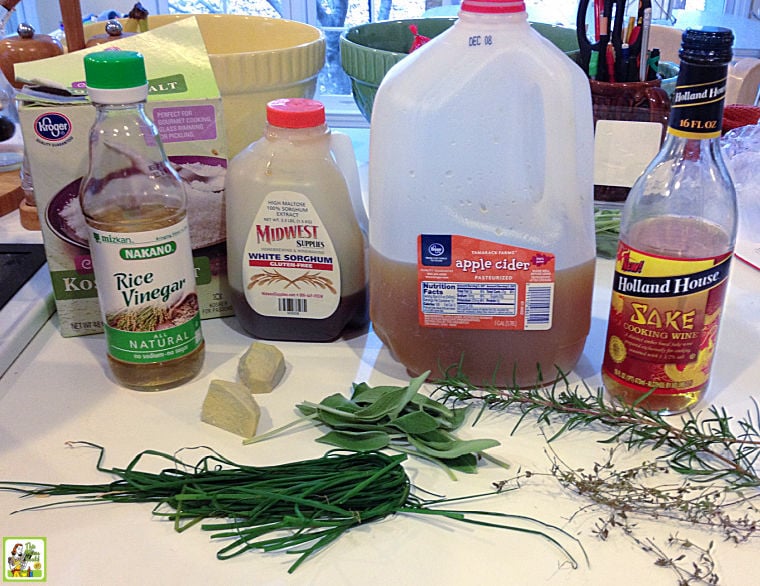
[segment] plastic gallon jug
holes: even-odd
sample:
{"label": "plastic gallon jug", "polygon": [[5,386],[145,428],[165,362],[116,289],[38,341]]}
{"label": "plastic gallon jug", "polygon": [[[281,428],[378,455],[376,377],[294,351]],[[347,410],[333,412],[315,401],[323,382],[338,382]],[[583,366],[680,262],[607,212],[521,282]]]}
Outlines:
{"label": "plastic gallon jug", "polygon": [[523,386],[550,382],[573,368],[582,352],[589,329],[595,258],[593,210],[593,126],[589,84],[579,66],[529,26],[523,1],[464,0],[457,23],[393,67],[380,85],[372,112],[369,177],[370,261],[370,313],[376,333],[400,362],[414,375],[431,369],[432,377],[459,372],[475,384]]}
{"label": "plastic gallon jug", "polygon": [[367,323],[366,237],[357,220],[357,210],[361,210],[358,171],[350,138],[341,134],[332,134],[326,125],[323,105],[314,99],[291,98],[272,101],[267,106],[267,124],[264,136],[237,155],[231,162],[226,177],[228,276],[232,294],[231,299],[237,318],[246,331],[256,337],[277,340],[328,341],[337,338],[346,327],[360,327]]}

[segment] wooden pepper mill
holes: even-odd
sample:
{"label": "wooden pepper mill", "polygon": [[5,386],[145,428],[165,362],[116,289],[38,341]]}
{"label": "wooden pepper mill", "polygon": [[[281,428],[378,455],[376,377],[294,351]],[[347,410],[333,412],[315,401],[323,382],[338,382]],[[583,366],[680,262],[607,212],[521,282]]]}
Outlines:
{"label": "wooden pepper mill", "polygon": [[86,47],[90,47],[118,40],[137,34],[123,31],[123,27],[118,20],[108,20],[105,25],[105,33],[94,35],[86,42]]}
{"label": "wooden pepper mill", "polygon": [[19,90],[23,85],[15,80],[14,65],[18,63],[27,62],[57,56],[63,54],[63,49],[59,41],[47,34],[36,34],[34,29],[31,25],[23,23],[17,27],[17,35],[10,36],[0,40],[0,66],[8,81]]}

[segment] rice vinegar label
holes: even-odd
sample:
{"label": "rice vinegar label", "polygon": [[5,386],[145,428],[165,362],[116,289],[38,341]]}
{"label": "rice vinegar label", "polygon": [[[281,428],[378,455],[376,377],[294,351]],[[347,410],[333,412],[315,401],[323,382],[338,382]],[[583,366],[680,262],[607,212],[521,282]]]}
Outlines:
{"label": "rice vinegar label", "polygon": [[310,199],[301,193],[290,191],[272,191],[264,198],[248,234],[242,259],[243,288],[248,304],[258,313],[265,316],[319,319],[329,318],[338,309],[341,293],[341,269],[333,243]]}
{"label": "rice vinegar label", "polygon": [[187,355],[198,347],[202,342],[199,308],[188,225],[186,220],[167,228],[136,233],[107,231],[90,228],[89,241],[109,354],[118,360],[138,364],[168,361]]}
{"label": "rice vinegar label", "polygon": [[716,342],[722,305],[725,294],[731,259],[731,254],[701,259],[670,258],[646,254],[620,242],[617,256],[603,370],[612,379],[644,393],[654,388],[657,394],[681,394],[696,390],[708,381]]}
{"label": "rice vinegar label", "polygon": [[552,326],[555,274],[555,256],[549,253],[521,248],[459,235],[435,235],[423,234],[418,236],[418,308],[419,324],[424,327],[488,330],[549,330]]}

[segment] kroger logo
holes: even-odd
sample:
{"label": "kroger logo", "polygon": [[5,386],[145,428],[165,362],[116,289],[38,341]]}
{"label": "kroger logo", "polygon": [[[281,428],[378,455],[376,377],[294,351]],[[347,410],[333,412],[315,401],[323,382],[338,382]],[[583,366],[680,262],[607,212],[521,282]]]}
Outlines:
{"label": "kroger logo", "polygon": [[37,135],[46,140],[53,142],[58,142],[63,140],[69,136],[71,132],[71,121],[64,115],[57,113],[47,113],[39,116],[34,123],[34,128]]}
{"label": "kroger logo", "polygon": [[444,246],[439,243],[433,243],[428,247],[428,251],[430,255],[436,256],[440,256],[444,254],[445,250]]}

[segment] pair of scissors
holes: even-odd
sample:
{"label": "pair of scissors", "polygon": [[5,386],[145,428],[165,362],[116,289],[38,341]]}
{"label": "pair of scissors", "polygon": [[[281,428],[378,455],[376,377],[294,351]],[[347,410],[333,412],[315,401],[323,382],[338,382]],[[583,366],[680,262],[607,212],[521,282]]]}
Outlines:
{"label": "pair of scissors", "polygon": [[612,29],[610,39],[614,52],[613,72],[611,81],[626,81],[628,64],[626,60],[627,56],[624,55],[623,46],[624,42],[623,35],[623,28],[626,17],[626,0],[615,0],[610,2],[610,11],[614,10],[614,14],[609,14],[612,23]]}
{"label": "pair of scissors", "polygon": [[[586,73],[592,76],[592,74],[589,70],[591,55],[593,51],[598,51],[599,36],[600,32],[601,0],[579,0],[576,21],[576,34],[580,52],[580,65]],[[594,34],[595,36],[593,44],[589,39],[588,26],[588,8],[590,2],[593,2],[594,10]]]}
{"label": "pair of scissors", "polygon": [[[602,81],[612,81],[623,78],[623,25],[625,20],[626,0],[580,0],[576,20],[576,34],[580,51],[580,64],[590,77]],[[590,2],[594,2],[594,43],[589,39],[588,28],[588,14]],[[610,55],[610,44],[615,56]]]}

